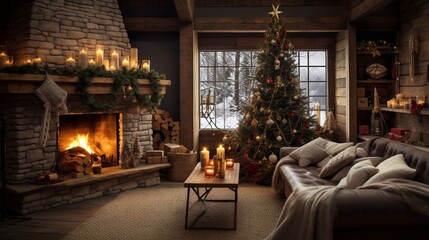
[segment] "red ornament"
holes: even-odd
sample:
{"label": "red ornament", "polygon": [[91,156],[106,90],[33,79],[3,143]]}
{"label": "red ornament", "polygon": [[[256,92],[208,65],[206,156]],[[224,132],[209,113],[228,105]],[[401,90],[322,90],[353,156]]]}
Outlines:
{"label": "red ornament", "polygon": [[289,45],[287,43],[284,47],[285,50],[288,50],[289,49]]}
{"label": "red ornament", "polygon": [[278,38],[276,39],[277,43],[280,43],[281,39],[280,41],[280,38]]}
{"label": "red ornament", "polygon": [[274,80],[272,79],[270,79],[266,82],[271,85],[274,84]]}
{"label": "red ornament", "polygon": [[244,159],[248,159],[248,153],[246,151],[243,155]]}
{"label": "red ornament", "polygon": [[289,112],[290,118],[294,118],[296,115],[296,113],[294,112],[290,112],[290,114]]}
{"label": "red ornament", "polygon": [[250,121],[246,121],[245,125],[248,126],[252,125],[251,124],[251,122]]}

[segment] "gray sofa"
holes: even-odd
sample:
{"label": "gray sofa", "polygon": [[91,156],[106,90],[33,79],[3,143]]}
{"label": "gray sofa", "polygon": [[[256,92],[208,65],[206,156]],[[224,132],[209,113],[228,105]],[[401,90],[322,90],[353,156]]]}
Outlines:
{"label": "gray sofa", "polygon": [[[420,214],[411,210],[400,195],[383,191],[379,189],[360,189],[342,189],[336,194],[334,203],[336,212],[333,217],[333,233],[334,239],[363,239],[367,240],[374,239],[429,239],[429,216]],[[356,144],[356,146],[365,149],[370,156],[376,156],[386,159],[397,154],[403,154],[407,165],[417,170],[413,181],[420,182],[426,184],[429,190],[429,153],[411,146],[381,138],[374,138],[374,139]],[[339,183],[329,178],[323,178],[319,177],[319,171],[317,166],[309,166],[303,167],[296,163],[288,162],[278,165],[276,168],[275,176],[278,180],[273,179],[273,186],[277,192],[287,198],[294,190],[301,187],[335,185]],[[281,159],[287,156],[297,148],[285,147],[280,150],[280,157]],[[429,208],[429,202],[422,202],[423,207]]]}

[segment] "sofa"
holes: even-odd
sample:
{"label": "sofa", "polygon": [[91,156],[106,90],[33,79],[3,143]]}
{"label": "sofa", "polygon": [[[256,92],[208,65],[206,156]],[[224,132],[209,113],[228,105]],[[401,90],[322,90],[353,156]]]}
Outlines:
{"label": "sofa", "polygon": [[[319,159],[308,158],[304,163],[299,161],[303,155],[317,155],[318,149],[310,148],[311,142],[299,148],[293,147],[284,147],[280,149],[280,160],[276,166],[273,178],[273,187],[279,195],[287,198],[297,190],[307,187],[326,187],[339,188],[333,198],[332,227],[332,239],[429,239],[429,153],[412,146],[382,138],[375,138],[361,143],[337,143],[319,138],[313,141],[325,146]],[[375,188],[371,188],[372,184],[364,184],[381,171],[381,163],[396,157],[401,157],[409,168],[403,177],[418,186],[422,193],[418,203],[410,205],[405,199],[403,195]],[[350,174],[353,167],[364,160],[370,161],[372,166],[367,168],[376,171],[367,177],[356,186],[350,187],[339,187],[340,183],[344,184]],[[321,173],[330,161],[346,151],[355,151],[355,157],[328,176],[321,177]],[[414,211],[415,207],[419,207],[422,211]]]}

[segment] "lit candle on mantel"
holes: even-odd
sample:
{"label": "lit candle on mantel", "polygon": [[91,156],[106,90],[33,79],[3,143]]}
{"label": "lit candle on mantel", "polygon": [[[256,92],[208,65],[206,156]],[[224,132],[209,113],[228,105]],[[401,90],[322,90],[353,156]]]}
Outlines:
{"label": "lit candle on mantel", "polygon": [[217,149],[217,154],[218,158],[222,158],[220,159],[225,160],[225,150],[222,146],[221,144]]}
{"label": "lit candle on mantel", "polygon": [[0,54],[0,67],[3,67],[7,61],[7,57],[8,57],[5,51],[1,51]]}
{"label": "lit candle on mantel", "polygon": [[150,71],[150,60],[142,60],[142,69],[148,71]]}
{"label": "lit candle on mantel", "polygon": [[[104,63],[104,50],[102,46],[98,45],[96,47],[96,59],[95,57],[96,66],[97,66],[101,67]],[[106,68],[109,66],[105,65]]]}
{"label": "lit candle on mantel", "polygon": [[131,48],[130,51],[130,67],[136,69],[138,68],[138,49],[136,48]]}
{"label": "lit candle on mantel", "polygon": [[66,60],[66,66],[75,67],[75,59],[71,57],[68,57]]}
{"label": "lit candle on mantel", "polygon": [[123,58],[122,63],[122,67],[123,67],[128,70],[130,66],[129,58],[130,57],[126,56],[124,57]]}
{"label": "lit candle on mantel", "polygon": [[115,70],[119,69],[119,54],[117,50],[115,49],[114,49],[111,54],[111,61],[110,66],[115,68]]}
{"label": "lit candle on mantel", "polygon": [[80,67],[83,68],[87,68],[88,66],[87,52],[87,48],[81,48],[81,50],[79,52],[79,59]]}
{"label": "lit candle on mantel", "polygon": [[95,63],[94,59],[90,59],[88,62],[88,66],[90,67],[94,67],[96,65],[96,61]]}
{"label": "lit candle on mantel", "polygon": [[4,65],[4,66],[9,67],[13,65],[13,56],[8,56],[8,57]]}
{"label": "lit candle on mantel", "polygon": [[209,164],[209,160],[210,160],[209,156],[209,152],[206,148],[202,148],[204,149],[200,152],[200,156],[201,168],[204,169],[206,165],[207,167]]}

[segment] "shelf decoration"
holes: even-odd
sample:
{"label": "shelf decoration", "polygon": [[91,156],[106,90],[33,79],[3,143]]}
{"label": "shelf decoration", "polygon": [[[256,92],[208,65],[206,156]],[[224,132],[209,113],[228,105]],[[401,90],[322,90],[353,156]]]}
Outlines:
{"label": "shelf decoration", "polygon": [[390,51],[395,52],[393,53],[398,53],[398,49],[394,44],[389,42],[385,40],[373,41],[369,41],[363,40],[357,43],[357,50],[370,53],[373,57],[380,56],[381,56],[381,50]]}

